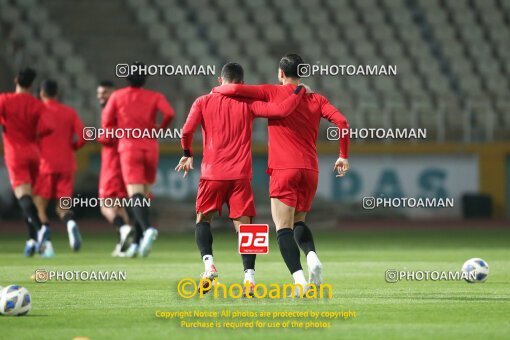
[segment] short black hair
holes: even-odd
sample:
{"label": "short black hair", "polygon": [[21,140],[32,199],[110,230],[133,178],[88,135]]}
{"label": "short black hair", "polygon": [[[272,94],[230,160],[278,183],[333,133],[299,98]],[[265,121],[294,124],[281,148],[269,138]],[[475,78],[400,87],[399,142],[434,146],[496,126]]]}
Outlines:
{"label": "short black hair", "polygon": [[221,73],[221,77],[231,83],[241,83],[244,79],[244,72],[243,68],[240,64],[233,62],[229,62],[222,67]]}
{"label": "short black hair", "polygon": [[16,79],[18,85],[24,88],[28,88],[31,87],[33,82],[37,75],[36,71],[29,67],[25,67],[27,68],[20,69],[17,74]]}
{"label": "short black hair", "polygon": [[[141,72],[139,68],[146,66],[144,63],[137,61],[128,66],[130,67],[129,75],[126,78],[130,86],[135,87],[142,87],[145,85],[147,76],[146,76],[145,72]],[[132,66],[134,65],[138,66],[138,72],[132,73],[131,70],[131,66]]]}
{"label": "short black hair", "polygon": [[111,88],[115,87],[115,85],[113,81],[109,80],[103,80],[98,83],[98,86],[105,87],[113,87]]}
{"label": "short black hair", "polygon": [[303,64],[304,62],[302,58],[297,54],[293,53],[289,53],[282,57],[279,63],[279,68],[282,70],[286,77],[295,78],[301,78],[298,74],[298,65]]}
{"label": "short black hair", "polygon": [[41,89],[47,97],[54,98],[58,93],[58,85],[56,81],[48,79],[49,80],[44,80],[41,84]]}

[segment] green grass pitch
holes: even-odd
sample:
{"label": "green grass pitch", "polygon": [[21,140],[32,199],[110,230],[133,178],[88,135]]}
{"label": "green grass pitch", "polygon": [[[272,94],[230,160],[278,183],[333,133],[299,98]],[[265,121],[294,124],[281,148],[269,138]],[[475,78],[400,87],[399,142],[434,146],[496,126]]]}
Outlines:
{"label": "green grass pitch", "polygon": [[[93,339],[308,339],[391,339],[408,338],[441,339],[508,338],[510,331],[510,232],[499,230],[460,230],[456,231],[431,231],[341,232],[315,234],[318,251],[325,268],[325,281],[334,285],[334,297],[330,300],[279,300],[217,299],[207,296],[203,299],[183,299],[177,296],[176,285],[181,278],[198,276],[203,269],[192,235],[160,235],[149,258],[126,259],[110,258],[114,243],[114,235],[84,235],[84,248],[76,255],[69,250],[65,235],[55,235],[54,241],[57,257],[53,259],[27,258],[22,257],[23,236],[4,236],[0,237],[0,285],[19,284],[28,288],[32,295],[33,307],[29,315],[24,317],[0,317],[0,339],[70,339],[81,336]],[[217,311],[225,309],[251,311],[284,311],[293,310],[336,311],[347,310],[356,311],[358,317],[331,321],[329,329],[211,329],[182,329],[178,320],[155,318],[155,311],[184,311],[193,309]],[[481,257],[490,264],[490,276],[485,284],[470,284],[463,282],[411,282],[385,283],[384,272],[388,269],[417,270],[458,270],[464,261],[472,257]],[[59,282],[35,283],[29,279],[37,268],[51,270],[127,270],[126,282]],[[229,234],[215,234],[215,259],[222,283],[236,283],[242,280],[241,258],[236,254],[236,236]],[[290,278],[271,233],[270,254],[259,256],[256,267],[258,283],[287,283]]]}

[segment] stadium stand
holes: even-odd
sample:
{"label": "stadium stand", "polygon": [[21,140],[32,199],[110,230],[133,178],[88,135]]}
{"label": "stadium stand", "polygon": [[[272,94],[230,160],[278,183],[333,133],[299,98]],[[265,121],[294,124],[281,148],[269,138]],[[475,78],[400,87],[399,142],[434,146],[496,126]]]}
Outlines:
{"label": "stadium stand", "polygon": [[[64,0],[0,0],[0,27],[5,40],[0,53],[11,69],[9,73],[22,64],[33,63],[43,76],[58,76],[65,89],[65,101],[77,107],[87,123],[97,122],[97,109],[93,89],[97,79],[114,77],[115,64],[138,60],[158,64],[214,64],[218,73],[223,62],[234,60],[244,64],[248,83],[275,83],[277,60],[287,51],[298,51],[312,64],[397,65],[399,75],[373,77],[317,76],[306,79],[305,83],[334,100],[335,104],[345,112],[354,127],[425,127],[436,140],[486,141],[510,138],[510,101],[508,95],[510,88],[510,6],[508,1],[500,0],[475,1],[469,0],[282,0],[274,2],[267,0],[222,0],[200,1],[170,0],[125,0],[71,2]],[[166,93],[181,111],[175,123],[182,124],[184,114],[194,98],[209,91],[216,83],[216,77],[176,77],[151,79],[150,87]],[[257,140],[265,140],[265,122],[256,122],[254,135]],[[22,17],[26,25],[14,25]]]}

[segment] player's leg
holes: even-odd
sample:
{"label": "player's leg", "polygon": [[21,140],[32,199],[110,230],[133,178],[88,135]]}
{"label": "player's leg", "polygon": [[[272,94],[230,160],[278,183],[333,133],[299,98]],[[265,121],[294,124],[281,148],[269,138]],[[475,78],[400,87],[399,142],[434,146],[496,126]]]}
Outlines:
{"label": "player's leg", "polygon": [[14,188],[14,193],[22,210],[28,229],[28,238],[26,242],[24,254],[26,256],[32,256],[38,249],[38,232],[41,228],[42,224],[39,217],[38,212],[33,200],[32,195],[31,184],[22,184]]}
{"label": "player's leg", "polygon": [[[243,285],[244,290],[248,285],[247,292],[245,289],[243,295],[253,295],[254,288],[256,283],[255,282],[255,270],[256,254],[241,254],[243,265],[244,274]],[[243,216],[233,220],[234,226],[238,234],[239,232],[239,226],[242,224],[247,224],[251,223],[251,217],[247,216]]]}
{"label": "player's leg", "polygon": [[38,215],[41,222],[41,227],[38,232],[37,237],[37,244],[38,250],[42,256],[47,257],[54,257],[54,252],[51,241],[51,229],[48,216],[47,215],[47,208],[49,200],[39,195],[44,195],[39,182],[36,185],[36,194],[33,199],[38,212]]}
{"label": "player's leg", "polygon": [[[74,251],[79,251],[82,243],[82,238],[78,227],[73,210],[68,207],[62,207],[57,203],[56,210],[57,216],[63,221],[67,229],[70,248]],[[74,175],[71,171],[70,173],[59,173],[54,176],[54,182],[55,191],[54,196],[59,204],[61,198],[68,197],[72,197],[74,182]]]}
{"label": "player's leg", "polygon": [[33,201],[31,188],[30,184],[22,184],[14,188],[14,193],[22,210],[28,230],[28,238],[25,245],[24,255],[28,257],[33,256],[37,249],[37,232],[41,227],[41,223],[37,211],[37,209]]}
{"label": "player's leg", "polygon": [[41,222],[42,226],[49,226],[49,219],[47,215],[47,208],[49,201],[49,200],[42,197],[36,194],[33,198],[35,206],[36,206],[38,213],[39,218]]}
{"label": "player's leg", "polygon": [[41,227],[38,232],[37,247],[40,254],[44,257],[52,257],[55,255],[51,240],[51,229],[48,216],[47,215],[47,208],[49,200],[54,196],[55,183],[53,174],[49,173],[38,173],[35,181],[34,190],[34,203],[38,209],[38,213],[41,223]]}
{"label": "player's leg", "polygon": [[37,232],[41,227],[41,223],[32,196],[32,183],[34,183],[37,177],[38,167],[38,159],[35,158],[31,160],[5,157],[5,161],[13,191],[22,211],[24,217],[27,222],[28,230],[28,239],[25,246],[25,256],[32,256],[35,251],[34,242],[37,243]]}
{"label": "player's leg", "polygon": [[145,193],[144,184],[128,184],[127,187],[128,194],[131,199],[131,211],[135,219],[143,234],[139,244],[139,254],[144,257],[148,255],[152,247],[153,242],[156,240],[158,234],[157,230],[153,227],[151,225],[149,217],[150,214],[149,207],[144,203],[146,199]]}
{"label": "player's leg", "polygon": [[293,220],[295,208],[290,206],[276,198],[271,198],[271,205],[272,217],[276,227],[277,235],[277,239],[281,254],[288,268],[294,279],[295,284],[301,285],[303,289],[302,293],[306,287],[307,283],[304,275],[300,261],[300,251],[294,239],[293,226]]}
{"label": "player's leg", "polygon": [[146,199],[144,186],[143,182],[138,184],[128,184],[127,187],[128,194],[132,201],[131,210],[135,219],[141,226],[144,231],[151,227],[149,216],[149,208],[144,205],[144,200]]}
{"label": "player's leg", "polygon": [[[204,272],[201,277],[206,278],[212,281],[213,280],[218,277],[218,272],[214,263],[212,244],[213,244],[213,238],[211,230],[211,223],[216,211],[210,211],[206,213],[197,212],[195,232],[195,240],[204,264]],[[209,287],[205,286],[203,287],[207,289]]]}
{"label": "player's leg", "polygon": [[[101,153],[101,166],[99,182],[99,197],[103,199],[108,198],[124,198],[128,197],[126,187],[122,178],[120,157],[115,147],[108,146],[104,146]],[[130,224],[130,217],[127,211],[128,207],[124,208],[120,207],[109,207],[101,206],[101,212],[106,220],[114,226],[117,232],[117,241],[114,249],[112,253],[112,257],[124,257],[127,250],[131,245],[131,237],[134,231]],[[132,250],[132,254],[136,254],[138,249],[137,242],[136,248]]]}
{"label": "player's leg", "polygon": [[139,246],[143,238],[143,230],[141,226],[136,220],[133,213],[132,208],[128,208],[127,207],[126,212],[129,218],[130,224],[134,226],[134,234],[132,231],[133,237],[132,241],[130,244],[127,249],[124,253],[124,257],[129,257],[133,258],[137,256],[138,254]]}
{"label": "player's leg", "polygon": [[316,253],[315,245],[312,233],[310,229],[305,222],[307,212],[301,211],[297,211],[294,215],[294,234],[295,240],[298,245],[306,256],[311,252]]}
{"label": "player's leg", "polygon": [[316,250],[312,232],[308,226],[305,222],[306,212],[296,212],[295,216],[294,229],[294,235],[296,242],[306,256],[309,275],[309,283],[313,284],[318,285],[322,284],[322,264],[319,259]]}
{"label": "player's leg", "polygon": [[273,170],[271,174],[270,181],[271,210],[277,233],[277,239],[281,254],[288,268],[294,279],[295,284],[299,284],[303,289],[295,295],[303,295],[306,288],[306,280],[302,268],[300,260],[300,251],[294,239],[293,229],[295,208],[297,201],[298,186],[300,176],[299,169],[288,169],[284,170]]}
{"label": "player's leg", "polygon": [[144,257],[148,255],[158,235],[158,231],[150,224],[150,207],[145,203],[147,198],[147,192],[151,184],[155,182],[158,160],[158,149],[151,150],[135,150],[128,152],[120,152],[123,177],[127,188],[128,194],[132,201],[131,208],[136,221],[137,221],[143,230],[143,237],[139,246],[139,255]]}
{"label": "player's leg", "polygon": [[112,257],[122,257],[129,246],[128,241],[133,229],[131,227],[128,223],[129,219],[126,209],[119,207],[109,207],[101,206],[101,212],[102,214],[108,222],[115,226],[117,233],[117,243],[113,252],[112,253]]}
{"label": "player's leg", "polygon": [[[232,181],[231,187],[227,199],[230,215],[229,216],[233,221],[236,232],[239,232],[239,226],[242,224],[247,224],[251,223],[252,219],[256,215],[253,192],[250,179]],[[245,290],[243,295],[253,295],[255,284],[255,268],[256,254],[241,254],[243,264],[244,274],[243,285]]]}
{"label": "player's leg", "polygon": [[67,229],[70,248],[74,251],[79,251],[81,247],[82,241],[81,234],[80,234],[78,225],[75,219],[75,215],[72,209],[64,209],[57,205],[56,210],[55,209],[57,215],[60,219],[65,224]]}
{"label": "player's leg", "polygon": [[28,237],[26,241],[24,253],[24,256],[29,257],[33,256],[35,254],[37,247],[37,232],[36,230],[27,218],[24,218],[28,233]]}
{"label": "player's leg", "polygon": [[[196,202],[196,214],[197,214],[195,230],[195,240],[204,264],[204,272],[201,277],[206,278],[212,281],[219,276],[218,272],[214,263],[213,250],[212,246],[213,242],[213,236],[211,230],[211,223],[214,216],[217,213],[221,214],[222,205],[225,201],[226,194],[230,185],[229,181],[213,181],[201,179],[199,183]],[[206,282],[202,282],[202,287],[207,290],[209,288]]]}
{"label": "player's leg", "polygon": [[296,212],[294,215],[294,235],[296,242],[306,256],[309,275],[309,283],[317,285],[322,284],[322,273],[323,269],[322,264],[317,256],[315,244],[311,230],[305,222],[307,213],[311,209],[311,205],[317,188],[318,180],[318,173],[310,170],[302,170],[301,183],[298,193],[298,201],[296,207]]}

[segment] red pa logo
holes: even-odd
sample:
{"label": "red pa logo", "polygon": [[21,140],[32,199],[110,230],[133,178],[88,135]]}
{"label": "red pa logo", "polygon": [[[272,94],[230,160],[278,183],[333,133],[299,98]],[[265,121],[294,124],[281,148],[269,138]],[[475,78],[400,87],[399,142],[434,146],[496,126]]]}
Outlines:
{"label": "red pa logo", "polygon": [[267,254],[269,250],[269,226],[266,224],[242,224],[239,229],[238,240],[238,248],[239,254]]}

